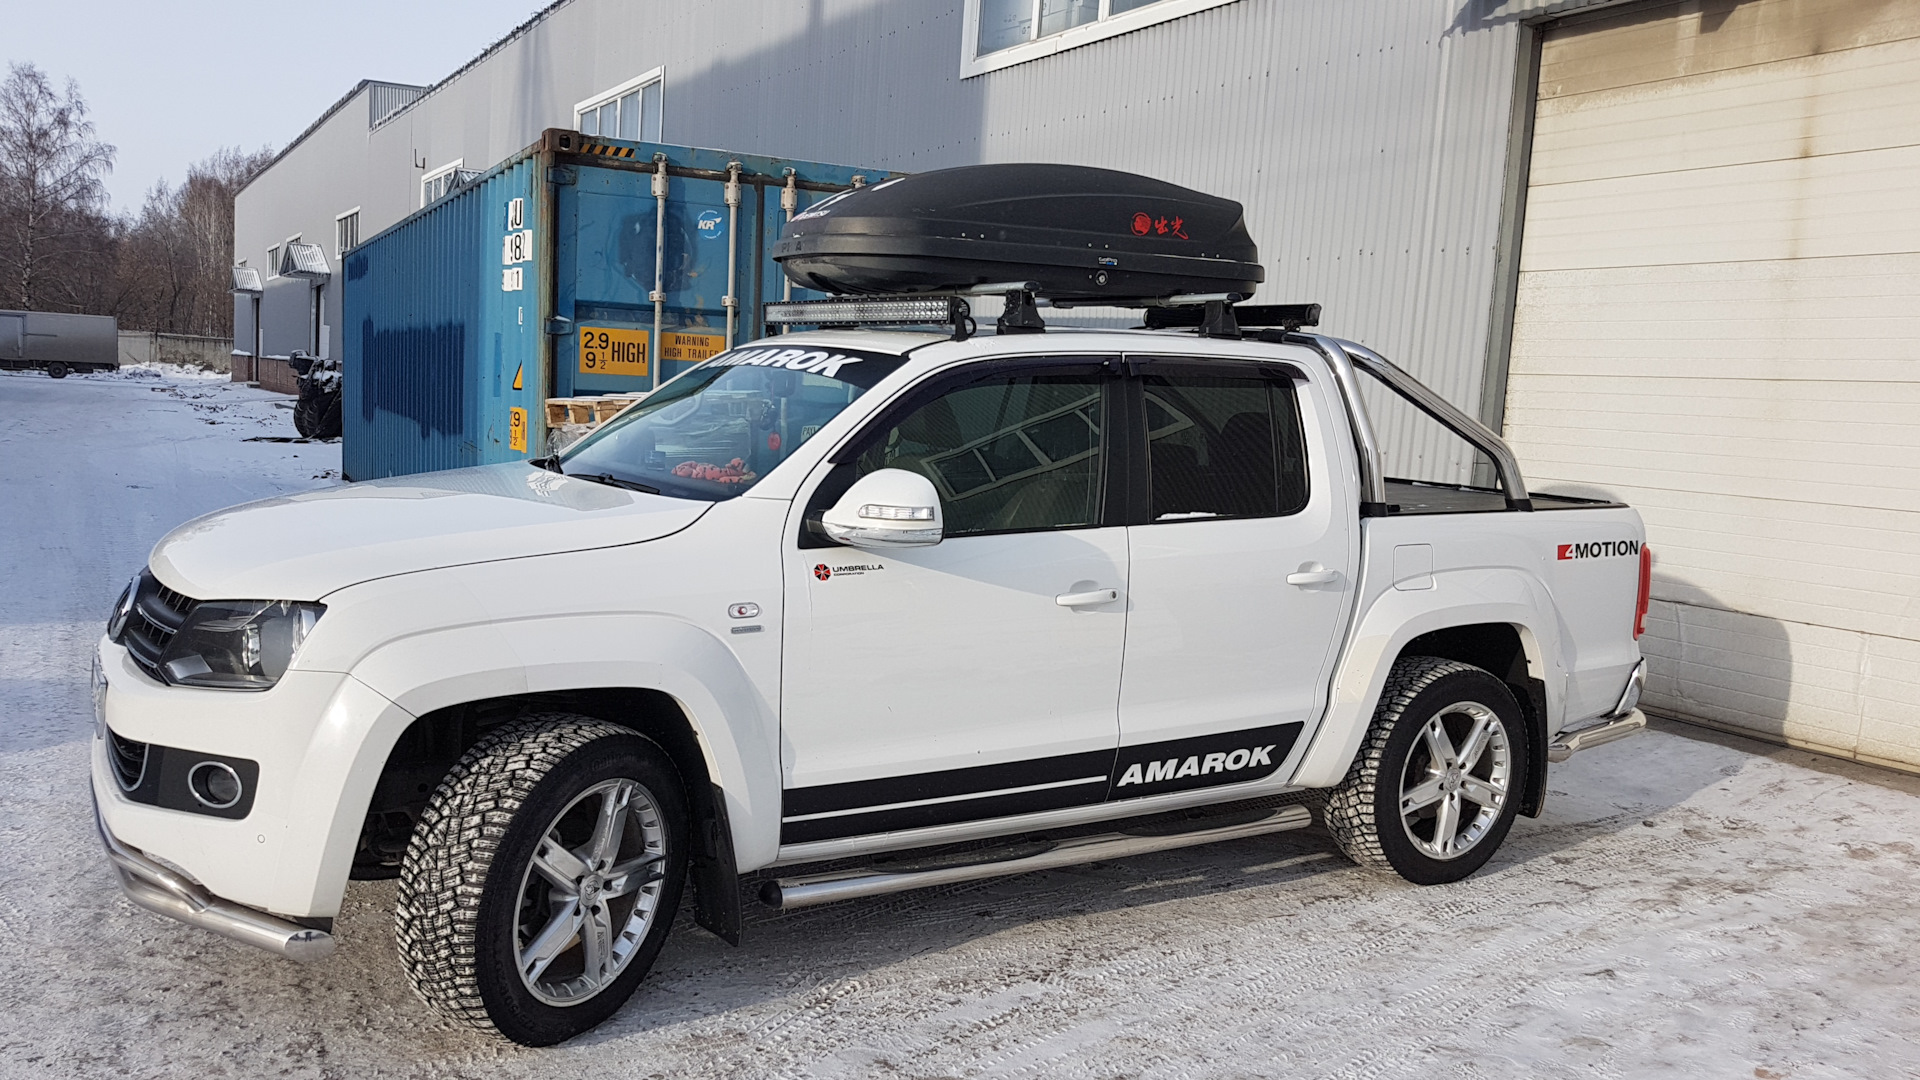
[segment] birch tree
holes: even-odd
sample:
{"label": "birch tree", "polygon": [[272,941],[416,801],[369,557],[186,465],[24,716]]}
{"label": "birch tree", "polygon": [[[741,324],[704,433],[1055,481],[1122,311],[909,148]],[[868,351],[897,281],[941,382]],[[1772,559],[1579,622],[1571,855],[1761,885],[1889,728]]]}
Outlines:
{"label": "birch tree", "polygon": [[113,230],[105,211],[104,177],[112,168],[115,149],[97,140],[77,85],[70,80],[60,93],[45,74],[32,64],[10,64],[6,79],[0,83],[0,304],[31,310],[81,310],[95,306]]}

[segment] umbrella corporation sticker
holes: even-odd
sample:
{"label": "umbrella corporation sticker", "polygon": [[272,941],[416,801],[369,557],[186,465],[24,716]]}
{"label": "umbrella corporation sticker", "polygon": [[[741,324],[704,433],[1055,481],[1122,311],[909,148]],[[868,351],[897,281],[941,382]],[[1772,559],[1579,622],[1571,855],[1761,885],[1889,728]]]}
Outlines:
{"label": "umbrella corporation sticker", "polygon": [[822,563],[816,565],[813,569],[814,576],[819,580],[826,581],[837,575],[846,576],[855,576],[871,572],[879,572],[886,568],[881,564],[853,564],[832,566]]}

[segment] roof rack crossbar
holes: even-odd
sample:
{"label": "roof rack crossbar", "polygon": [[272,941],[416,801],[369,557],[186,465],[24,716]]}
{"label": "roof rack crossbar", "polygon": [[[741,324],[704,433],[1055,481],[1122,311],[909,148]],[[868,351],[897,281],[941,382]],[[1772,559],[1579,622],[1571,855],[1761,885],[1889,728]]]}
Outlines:
{"label": "roof rack crossbar", "polygon": [[[1298,304],[1253,305],[1235,304],[1231,310],[1235,321],[1239,327],[1280,327],[1289,332],[1318,325],[1322,305],[1315,303]],[[1205,309],[1183,306],[1148,306],[1144,313],[1146,329],[1194,328],[1202,326],[1205,320]]]}

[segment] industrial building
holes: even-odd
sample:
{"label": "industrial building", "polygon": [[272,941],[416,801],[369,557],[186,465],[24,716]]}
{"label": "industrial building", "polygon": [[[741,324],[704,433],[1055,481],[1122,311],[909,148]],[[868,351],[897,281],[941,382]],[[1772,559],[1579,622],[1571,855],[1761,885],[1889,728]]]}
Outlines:
{"label": "industrial building", "polygon": [[[678,0],[565,0],[544,10],[460,70],[430,87],[361,82],[238,195],[235,261],[262,274],[258,288],[237,294],[236,363],[258,373],[295,348],[329,355],[341,340],[338,276],[343,253],[535,141],[546,128],[911,171],[982,162],[1055,161],[1136,171],[1242,201],[1268,275],[1260,300],[1322,302],[1325,328],[1374,347],[1507,434],[1536,488],[1623,498],[1644,514],[1656,560],[1650,710],[1846,756],[1920,770],[1920,274],[1920,0],[958,0],[910,5],[874,0],[745,5]],[[1466,481],[1477,466],[1413,417],[1387,416],[1382,427],[1403,474]]]}

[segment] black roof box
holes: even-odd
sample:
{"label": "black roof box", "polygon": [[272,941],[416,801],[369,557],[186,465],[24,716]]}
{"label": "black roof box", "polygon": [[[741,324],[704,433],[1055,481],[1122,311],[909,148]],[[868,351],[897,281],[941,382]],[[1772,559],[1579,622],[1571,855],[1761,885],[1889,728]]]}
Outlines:
{"label": "black roof box", "polygon": [[1229,293],[1250,296],[1265,277],[1239,203],[1130,173],[1079,166],[1036,164],[995,164],[947,169],[899,177],[830,197],[792,219],[772,253],[796,285],[838,294],[887,294],[957,291],[988,284],[1035,281],[1037,294],[1058,301],[1106,303],[1160,299],[1178,295]]}

